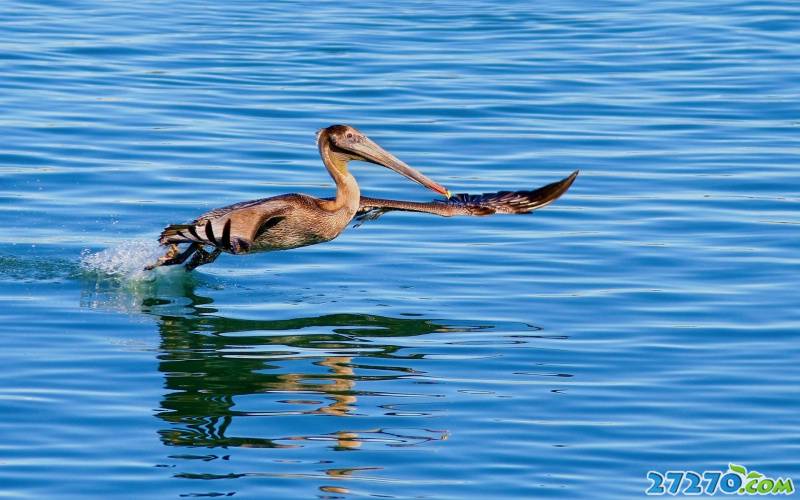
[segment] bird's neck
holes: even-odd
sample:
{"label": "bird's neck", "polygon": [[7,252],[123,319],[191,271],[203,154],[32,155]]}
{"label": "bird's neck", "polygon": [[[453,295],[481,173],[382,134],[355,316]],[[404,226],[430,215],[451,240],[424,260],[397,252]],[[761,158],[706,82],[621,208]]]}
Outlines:
{"label": "bird's neck", "polygon": [[333,150],[327,137],[321,137],[319,141],[319,148],[322,159],[330,175],[336,184],[337,188],[335,201],[328,208],[335,211],[346,209],[354,214],[358,209],[360,202],[360,190],[355,178],[348,172],[348,158],[344,155]]}

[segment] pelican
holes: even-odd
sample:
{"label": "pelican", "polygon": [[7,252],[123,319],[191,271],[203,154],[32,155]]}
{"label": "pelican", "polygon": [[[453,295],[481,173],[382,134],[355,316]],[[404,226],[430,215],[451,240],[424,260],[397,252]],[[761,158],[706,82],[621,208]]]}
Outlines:
{"label": "pelican", "polygon": [[[525,214],[550,204],[566,192],[578,174],[578,170],[562,180],[531,191],[504,191],[479,195],[459,194],[454,196],[444,187],[390,154],[358,130],[348,125],[334,125],[317,131],[317,144],[323,163],[336,185],[336,198],[317,198],[303,194],[289,194],[242,202],[209,211],[187,224],[172,224],[160,234],[159,243],[167,248],[165,255],[145,269],[186,263],[186,271],[213,262],[223,251],[234,255],[290,249],[329,241],[337,237],[355,217],[356,225],[375,219],[389,211],[406,211],[426,213],[447,217],[456,215],[483,216],[498,213]],[[386,167],[446,197],[426,203],[363,197],[355,179],[348,170],[348,163],[355,160],[365,161]],[[179,249],[181,244],[189,244],[184,250]]]}

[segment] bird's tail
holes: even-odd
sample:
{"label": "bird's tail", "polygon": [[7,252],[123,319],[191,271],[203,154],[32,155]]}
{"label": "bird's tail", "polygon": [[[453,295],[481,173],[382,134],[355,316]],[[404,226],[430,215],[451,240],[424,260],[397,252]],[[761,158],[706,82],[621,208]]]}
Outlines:
{"label": "bird's tail", "polygon": [[162,232],[159,238],[159,243],[163,245],[187,243],[196,242],[189,231],[190,227],[194,229],[194,226],[189,224],[174,224],[166,227]]}

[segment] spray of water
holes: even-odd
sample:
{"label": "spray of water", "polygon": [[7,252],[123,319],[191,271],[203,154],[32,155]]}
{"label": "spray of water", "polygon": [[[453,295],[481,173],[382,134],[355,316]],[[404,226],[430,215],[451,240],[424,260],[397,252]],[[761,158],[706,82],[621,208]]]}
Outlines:
{"label": "spray of water", "polygon": [[178,313],[185,307],[187,293],[192,295],[194,287],[199,283],[193,273],[187,273],[181,265],[147,271],[143,270],[145,266],[154,262],[165,251],[153,240],[130,240],[97,252],[83,251],[80,261],[81,280],[83,284],[81,295],[81,306],[89,308],[136,314],[154,307],[150,302],[164,302],[159,307]]}
{"label": "spray of water", "polygon": [[154,273],[144,270],[145,266],[154,262],[164,252],[154,240],[131,240],[107,249],[96,252],[84,251],[79,264],[83,272],[130,282],[149,280],[154,278]]}

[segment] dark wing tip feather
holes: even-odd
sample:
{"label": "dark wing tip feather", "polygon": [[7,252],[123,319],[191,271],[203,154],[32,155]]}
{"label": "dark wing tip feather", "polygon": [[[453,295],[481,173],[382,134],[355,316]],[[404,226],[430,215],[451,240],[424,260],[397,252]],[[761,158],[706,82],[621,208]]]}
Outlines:
{"label": "dark wing tip feather", "polygon": [[564,194],[571,186],[578,175],[580,170],[576,170],[567,177],[561,180],[530,191],[503,191],[492,193],[486,193],[479,195],[459,194],[444,203],[460,205],[469,208],[472,215],[488,215],[494,213],[517,214],[527,213],[550,204]]}

